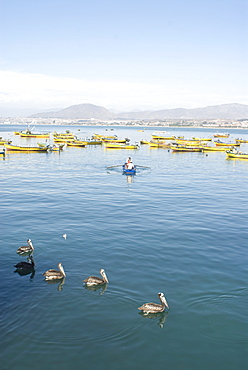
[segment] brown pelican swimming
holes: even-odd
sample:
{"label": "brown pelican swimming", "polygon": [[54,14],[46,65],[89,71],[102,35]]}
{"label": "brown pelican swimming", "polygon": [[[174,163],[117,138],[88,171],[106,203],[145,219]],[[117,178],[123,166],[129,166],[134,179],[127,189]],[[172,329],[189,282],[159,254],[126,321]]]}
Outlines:
{"label": "brown pelican swimming", "polygon": [[89,277],[82,281],[84,282],[88,285],[90,286],[94,285],[98,285],[108,283],[110,282],[108,280],[104,269],[100,269],[100,273],[102,277],[103,278],[92,276]]}
{"label": "brown pelican swimming", "polygon": [[18,248],[16,252],[19,254],[30,253],[34,251],[34,249],[31,239],[29,239],[27,240],[28,246],[22,246]]}
{"label": "brown pelican swimming", "polygon": [[33,270],[35,265],[34,260],[32,255],[27,259],[31,262],[20,262],[13,266],[17,268],[15,269],[21,270],[19,269],[26,270]]}
{"label": "brown pelican swimming", "polygon": [[61,263],[58,264],[59,271],[54,269],[51,269],[43,273],[43,276],[45,276],[45,280],[54,280],[61,279],[65,277],[66,277],[66,275],[63,267]]}
{"label": "brown pelican swimming", "polygon": [[159,313],[164,311],[166,307],[169,309],[169,306],[163,293],[159,292],[161,293],[158,293],[158,296],[161,302],[161,304],[151,303],[147,303],[143,304],[141,307],[137,308],[142,311],[146,314],[153,313]]}

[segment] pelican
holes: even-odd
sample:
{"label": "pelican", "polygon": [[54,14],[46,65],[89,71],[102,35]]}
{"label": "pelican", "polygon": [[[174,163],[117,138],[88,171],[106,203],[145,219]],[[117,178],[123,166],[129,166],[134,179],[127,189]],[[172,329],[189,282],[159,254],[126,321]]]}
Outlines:
{"label": "pelican", "polygon": [[61,279],[65,277],[66,277],[66,275],[63,267],[61,263],[58,264],[59,271],[54,269],[51,269],[43,273],[43,276],[45,276],[45,280],[56,280]]}
{"label": "pelican", "polygon": [[92,276],[89,277],[82,281],[84,282],[88,285],[90,286],[104,284],[109,282],[108,280],[104,269],[100,269],[100,273],[102,277],[103,278]]}
{"label": "pelican", "polygon": [[19,271],[20,269],[25,270],[29,270],[34,269],[35,264],[34,261],[32,254],[28,259],[29,260],[32,262],[20,262],[13,266],[16,267]]}
{"label": "pelican", "polygon": [[16,252],[19,254],[30,253],[34,251],[34,249],[31,239],[29,239],[27,240],[28,246],[22,246],[18,248]]}
{"label": "pelican", "polygon": [[142,312],[146,314],[153,313],[159,313],[164,311],[166,307],[169,309],[169,306],[163,293],[159,292],[161,293],[158,293],[158,296],[161,302],[161,304],[151,303],[146,303],[142,305],[142,306],[138,308],[139,310],[144,311]]}

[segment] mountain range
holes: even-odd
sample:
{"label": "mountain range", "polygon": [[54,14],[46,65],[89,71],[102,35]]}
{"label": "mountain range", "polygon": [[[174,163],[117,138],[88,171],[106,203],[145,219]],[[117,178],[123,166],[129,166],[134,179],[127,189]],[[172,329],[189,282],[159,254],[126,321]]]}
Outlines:
{"label": "mountain range", "polygon": [[235,104],[229,104],[217,105],[191,109],[181,108],[172,109],[154,110],[127,112],[115,113],[103,107],[90,104],[83,104],[73,105],[61,110],[48,112],[37,113],[28,117],[33,118],[49,118],[72,119],[83,119],[112,120],[124,119],[127,120],[152,120],[156,119],[160,120],[167,119],[241,119],[248,119],[248,105],[233,103]]}

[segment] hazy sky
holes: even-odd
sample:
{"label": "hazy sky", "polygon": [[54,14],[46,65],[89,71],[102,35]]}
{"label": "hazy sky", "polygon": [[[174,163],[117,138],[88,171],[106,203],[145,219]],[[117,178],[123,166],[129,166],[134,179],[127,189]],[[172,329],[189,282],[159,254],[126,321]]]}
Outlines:
{"label": "hazy sky", "polygon": [[73,104],[90,103],[120,110],[149,107],[154,109],[182,107],[191,108],[217,104],[234,103],[248,104],[248,0],[4,0],[0,0],[0,106],[38,109],[63,108]]}

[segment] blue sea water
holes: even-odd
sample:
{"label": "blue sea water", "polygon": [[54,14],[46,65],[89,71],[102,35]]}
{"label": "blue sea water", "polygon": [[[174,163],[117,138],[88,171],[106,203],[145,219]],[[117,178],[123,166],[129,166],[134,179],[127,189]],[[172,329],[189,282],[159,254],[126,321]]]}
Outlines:
{"label": "blue sea water", "polygon": [[[0,357],[1,369],[7,370],[38,369],[124,369],[138,370],[163,369],[248,369],[248,288],[247,284],[248,270],[247,244],[248,238],[248,160],[227,160],[224,152],[198,153],[173,153],[167,149],[151,149],[146,145],[137,150],[107,150],[100,146],[81,148],[66,147],[61,153],[8,153],[0,161],[1,204],[0,335],[2,345]],[[80,137],[89,137],[94,133],[115,134],[122,138],[129,137],[133,142],[149,138],[155,128],[147,128],[143,133],[132,127],[114,127],[74,126],[39,126],[39,131],[64,131],[68,128]],[[29,237],[34,245],[35,273],[22,276],[15,272],[13,265],[27,258],[16,254],[17,247],[25,244]],[[137,308],[146,302],[159,303],[157,294],[161,290],[165,295],[171,309],[157,315],[143,315]],[[85,288],[83,280],[90,275],[98,275],[101,268],[105,268],[110,284],[94,289]],[[42,272],[56,267],[60,261],[64,267],[67,276],[63,281],[50,283],[45,281]],[[21,139],[12,132],[26,127],[1,125],[0,135],[17,143],[35,143],[35,139]],[[211,137],[215,131],[210,129],[169,129],[172,135]],[[106,168],[122,164],[130,154],[134,163],[149,169],[139,167],[135,177],[123,176],[120,167]],[[237,137],[248,138],[248,130],[231,130],[230,141]],[[241,150],[248,151],[248,144],[242,144]],[[68,238],[61,237],[65,232]]]}

